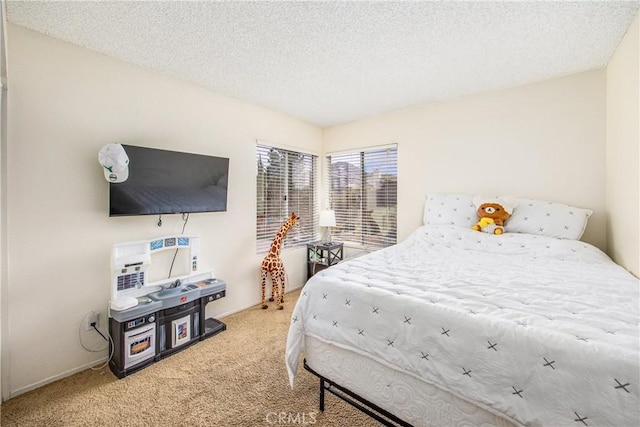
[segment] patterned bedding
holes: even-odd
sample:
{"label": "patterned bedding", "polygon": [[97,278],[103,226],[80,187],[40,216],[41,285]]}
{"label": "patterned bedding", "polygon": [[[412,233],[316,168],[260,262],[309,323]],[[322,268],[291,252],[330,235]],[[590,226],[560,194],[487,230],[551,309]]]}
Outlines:
{"label": "patterned bedding", "polygon": [[639,332],[639,281],[596,248],[584,242],[513,233],[496,236],[453,226],[423,226],[401,244],[334,266],[315,275],[305,286],[293,312],[287,343],[286,360],[292,387],[306,336],[358,353],[438,387],[517,423],[536,426],[640,426],[639,391],[640,369]]}

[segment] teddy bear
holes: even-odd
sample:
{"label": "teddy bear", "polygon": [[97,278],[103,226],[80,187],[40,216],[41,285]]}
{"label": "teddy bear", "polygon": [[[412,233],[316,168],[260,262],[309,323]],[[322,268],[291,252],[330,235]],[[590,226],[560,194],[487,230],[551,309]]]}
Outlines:
{"label": "teddy bear", "polygon": [[479,221],[473,226],[473,230],[499,235],[504,233],[504,223],[511,215],[513,211],[513,206],[507,200],[483,200],[477,199],[473,201],[477,208],[477,213],[479,217]]}

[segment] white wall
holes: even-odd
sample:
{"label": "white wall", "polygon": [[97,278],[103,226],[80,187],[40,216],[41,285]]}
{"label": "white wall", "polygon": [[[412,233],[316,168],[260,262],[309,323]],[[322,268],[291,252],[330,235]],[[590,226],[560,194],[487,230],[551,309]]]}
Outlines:
{"label": "white wall", "polygon": [[[115,242],[143,239],[180,232],[183,223],[179,215],[163,216],[164,227],[156,227],[157,217],[108,218],[108,186],[97,160],[97,152],[106,143],[117,142],[219,156],[230,158],[229,195],[227,213],[192,214],[185,232],[202,236],[200,263],[201,270],[213,269],[228,285],[226,298],[208,306],[215,316],[230,313],[260,302],[259,271],[261,256],[255,255],[255,141],[260,138],[319,153],[321,149],[322,131],[313,125],[109,58],[10,24],[8,28],[9,77],[7,194],[8,208],[8,284],[3,284],[8,290],[9,356],[8,364],[10,397],[80,369],[107,355],[88,353],[81,348],[77,333],[84,315],[92,310],[101,312],[102,326],[106,325],[106,308],[109,297],[110,247]],[[282,253],[293,288],[303,285],[305,278],[305,250],[297,249]],[[264,312],[267,322],[270,310]]]}
{"label": "white wall", "polygon": [[399,170],[398,185],[398,236],[401,241],[421,224],[425,194],[432,192],[458,192],[470,194],[497,194],[557,201],[594,210],[583,240],[605,249],[605,141],[606,133],[605,70],[597,70],[500,91],[477,95],[384,115],[324,130],[324,150],[329,151],[397,142]]}
{"label": "white wall", "polygon": [[608,215],[607,220],[607,250],[614,260],[628,269],[640,278],[640,27],[640,15],[637,15],[607,67],[607,107],[606,198]]}

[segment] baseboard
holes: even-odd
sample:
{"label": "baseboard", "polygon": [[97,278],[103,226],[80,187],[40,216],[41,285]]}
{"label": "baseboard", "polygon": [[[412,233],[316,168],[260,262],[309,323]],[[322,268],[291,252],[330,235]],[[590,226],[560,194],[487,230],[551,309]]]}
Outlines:
{"label": "baseboard", "polygon": [[108,357],[104,357],[92,362],[86,364],[58,374],[22,388],[9,392],[9,399],[13,398],[17,396],[41,387],[67,377],[86,370],[97,365],[103,364],[108,361]]}

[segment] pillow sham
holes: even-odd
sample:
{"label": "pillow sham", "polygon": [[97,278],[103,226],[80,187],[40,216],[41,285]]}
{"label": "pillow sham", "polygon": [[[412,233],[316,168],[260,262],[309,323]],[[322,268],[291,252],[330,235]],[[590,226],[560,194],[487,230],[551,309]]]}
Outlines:
{"label": "pillow sham", "polygon": [[579,240],[582,236],[586,227],[588,219],[593,212],[592,210],[575,207],[560,203],[530,199],[515,199],[516,203],[513,214],[505,223],[505,232],[534,234],[564,239]]}
{"label": "pillow sham", "polygon": [[435,194],[428,194],[425,201],[423,220],[425,225],[452,225],[461,227],[470,228],[477,222],[477,217],[476,208],[472,200],[472,196],[460,194]]}

